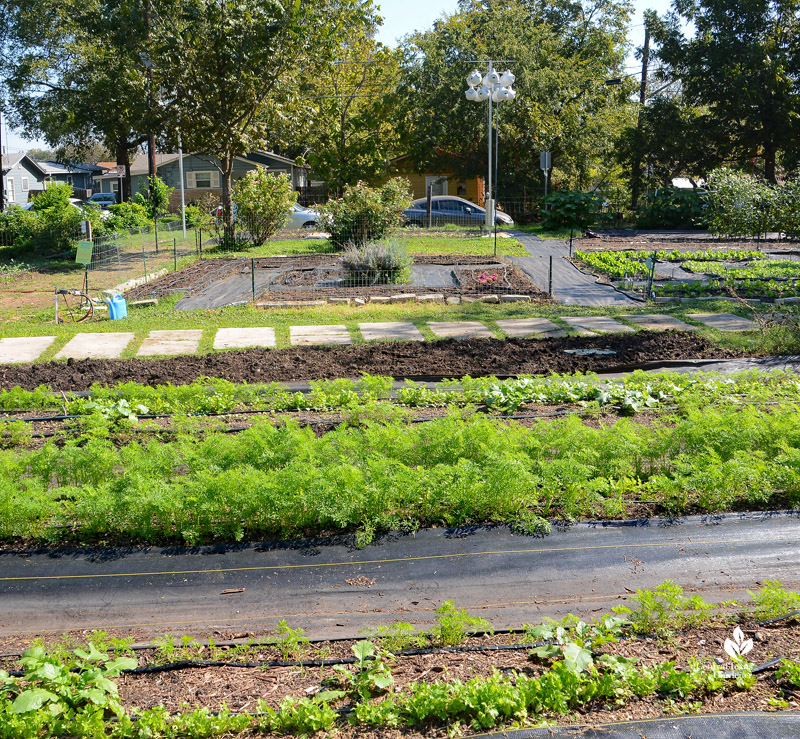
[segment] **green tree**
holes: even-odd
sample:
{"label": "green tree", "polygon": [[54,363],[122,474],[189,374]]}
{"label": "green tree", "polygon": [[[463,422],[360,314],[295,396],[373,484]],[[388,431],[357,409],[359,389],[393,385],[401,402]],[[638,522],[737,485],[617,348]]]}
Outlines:
{"label": "green tree", "polygon": [[617,133],[631,118],[633,109],[626,99],[631,82],[610,88],[603,81],[615,76],[625,57],[626,28],[631,8],[626,0],[535,2],[515,0],[500,5],[479,0],[461,0],[458,13],[436,22],[431,30],[410,35],[404,43],[398,99],[398,122],[404,150],[411,156],[417,170],[451,167],[461,176],[485,175],[487,163],[487,103],[477,104],[464,99],[465,78],[479,59],[495,58],[516,60],[509,64],[516,75],[517,99],[499,105],[497,124],[499,135],[499,194],[516,198],[531,192],[537,195],[544,189],[538,152],[549,149],[553,155],[553,185],[569,188],[587,188],[617,175],[619,167],[612,154]]}
{"label": "green tree", "polygon": [[7,0],[2,31],[3,62],[11,123],[19,127],[30,137],[40,137],[57,150],[61,159],[73,161],[83,152],[93,152],[99,144],[116,154],[117,163],[127,168],[123,195],[130,197],[130,154],[147,139],[144,133],[155,122],[148,118],[146,71],[140,54],[147,32],[140,4],[124,0]]}
{"label": "green tree", "polygon": [[148,46],[157,87],[167,89],[175,97],[174,114],[178,118],[185,148],[213,156],[220,161],[225,239],[234,238],[234,218],[232,208],[232,178],[234,159],[239,155],[279,143],[287,128],[308,112],[301,97],[307,81],[336,58],[341,38],[360,26],[373,24],[372,6],[357,0],[337,0],[331,4],[319,0],[297,1],[285,5],[273,0],[157,0],[169,21],[155,25]]}
{"label": "green tree", "polygon": [[[674,13],[666,19],[665,27],[655,37],[661,43],[658,55],[663,67],[662,74],[680,80],[686,101],[695,105],[706,106],[725,128],[730,138],[730,157],[742,159],[756,157],[762,161],[764,176],[771,182],[776,182],[776,163],[780,153],[797,153],[800,136],[800,85],[800,0],[674,0]],[[681,21],[693,24],[695,32],[691,39],[683,33]]]}
{"label": "green tree", "polygon": [[138,191],[132,202],[145,208],[148,218],[153,219],[157,217],[167,215],[170,203],[170,197],[175,188],[167,186],[158,176],[148,178],[148,187],[146,191]]}
{"label": "green tree", "polygon": [[385,174],[387,161],[398,152],[397,137],[391,114],[392,99],[398,76],[398,54],[374,41],[363,28],[342,40],[337,61],[326,68],[320,76],[311,100],[315,108],[315,124],[310,133],[306,158],[316,174],[338,195],[345,184],[354,184],[360,180],[374,180]]}

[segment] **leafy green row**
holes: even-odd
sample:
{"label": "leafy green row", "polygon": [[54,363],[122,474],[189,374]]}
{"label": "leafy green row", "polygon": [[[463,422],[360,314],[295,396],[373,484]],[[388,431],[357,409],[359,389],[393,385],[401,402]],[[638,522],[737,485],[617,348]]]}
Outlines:
{"label": "leafy green row", "polygon": [[654,292],[659,296],[685,296],[692,297],[722,295],[727,295],[732,291],[741,297],[756,298],[779,298],[792,297],[800,295],[800,279],[796,280],[790,279],[779,281],[775,279],[763,280],[746,278],[736,279],[731,278],[726,280],[711,280],[707,282],[696,281],[692,282],[670,281],[654,286]]}
{"label": "leafy green row", "polygon": [[[290,392],[279,383],[237,384],[214,378],[202,378],[183,386],[161,385],[153,387],[131,382],[108,387],[93,385],[90,399],[69,393],[64,397],[43,386],[31,391],[16,388],[0,391],[0,410],[56,410],[76,415],[98,414],[111,420],[143,414],[207,414],[243,409],[280,411],[309,409],[330,410],[357,406],[387,398],[392,392],[394,378],[366,375],[357,380],[344,379],[311,381],[309,394]],[[510,413],[524,403],[553,403],[595,401],[602,405],[643,406],[677,395],[709,399],[732,393],[744,393],[762,397],[770,393],[778,397],[800,397],[800,385],[793,376],[770,373],[761,374],[747,373],[725,378],[713,375],[690,376],[678,373],[635,373],[604,387],[593,374],[558,375],[502,380],[493,377],[453,379],[434,389],[408,380],[395,394],[396,403],[410,407],[482,404]]]}
{"label": "leafy green row", "polygon": [[321,438],[292,422],[275,425],[263,419],[236,436],[213,431],[204,437],[178,433],[170,443],[154,440],[118,446],[103,436],[74,439],[25,451],[0,450],[0,537],[45,539],[125,537],[143,541],[181,540],[192,543],[266,535],[286,537],[332,531],[358,531],[360,544],[368,543],[377,530],[506,521],[540,532],[545,527],[542,516],[592,517],[624,515],[630,500],[655,500],[666,511],[725,510],[733,506],[764,507],[779,490],[784,503],[800,502],[800,417],[792,403],[766,409],[753,405],[687,406],[682,414],[645,425],[622,417],[611,427],[592,428],[574,416],[537,422],[530,428],[463,411],[450,411],[445,417],[423,424],[365,422],[362,427],[340,427]]}
{"label": "leafy green row", "polygon": [[683,268],[692,272],[711,274],[730,279],[760,279],[783,278],[800,278],[800,262],[789,260],[761,260],[753,263],[743,268],[726,267],[723,265],[697,261],[688,261],[683,263]]}
{"label": "leafy green row", "polygon": [[652,251],[630,250],[621,251],[613,250],[589,251],[591,252],[575,251],[575,257],[590,267],[614,279],[623,279],[647,276],[648,270],[645,261],[654,257],[657,261],[682,263],[685,268],[700,272],[711,272],[713,268],[706,263],[713,262],[756,260],[768,259],[764,253],[751,250],[735,249],[733,250],[712,250],[688,252],[660,250]]}

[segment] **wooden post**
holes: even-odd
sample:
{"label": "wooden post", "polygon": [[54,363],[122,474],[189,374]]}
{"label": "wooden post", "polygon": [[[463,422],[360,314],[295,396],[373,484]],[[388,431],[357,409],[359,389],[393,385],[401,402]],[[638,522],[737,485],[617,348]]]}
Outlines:
{"label": "wooden post", "polygon": [[552,281],[553,261],[553,257],[551,254],[549,257],[549,266],[548,289],[548,294],[552,297]]}
{"label": "wooden post", "polygon": [[426,208],[427,228],[432,228],[432,185],[428,185],[426,189],[427,190],[426,195],[427,202],[426,203]]}

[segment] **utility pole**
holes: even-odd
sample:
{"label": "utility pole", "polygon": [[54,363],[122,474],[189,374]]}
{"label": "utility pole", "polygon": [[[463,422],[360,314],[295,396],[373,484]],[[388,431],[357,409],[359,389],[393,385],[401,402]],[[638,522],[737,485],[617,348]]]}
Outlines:
{"label": "utility pole", "polygon": [[637,147],[634,160],[632,163],[632,176],[631,180],[632,190],[632,199],[631,206],[633,210],[638,206],[638,202],[641,191],[641,157],[638,148],[641,142],[643,123],[643,116],[646,99],[649,61],[650,37],[649,25],[645,17],[645,35],[642,58],[642,69],[639,100],[640,105],[637,122]]}
{"label": "utility pole", "polygon": [[3,158],[2,135],[2,115],[0,112],[0,213],[4,212],[5,194],[5,179],[3,175]]}
{"label": "utility pole", "polygon": [[[153,64],[148,55],[148,60],[146,64],[148,85],[148,102],[149,122],[148,145],[148,169],[150,194],[152,199],[153,179],[156,175],[156,160],[155,137],[152,118],[153,114]],[[144,16],[146,32],[146,41],[149,48],[150,36],[150,0],[144,0]]]}

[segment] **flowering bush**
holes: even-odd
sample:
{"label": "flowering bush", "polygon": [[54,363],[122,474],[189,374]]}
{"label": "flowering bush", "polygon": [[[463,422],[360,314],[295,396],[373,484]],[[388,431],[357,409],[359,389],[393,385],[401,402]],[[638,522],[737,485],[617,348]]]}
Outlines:
{"label": "flowering bush", "polygon": [[390,180],[380,188],[372,188],[361,182],[353,186],[345,186],[343,198],[330,201],[320,208],[322,226],[331,234],[331,242],[341,248],[352,245],[358,247],[384,239],[402,220],[402,211],[408,207],[411,202],[409,181],[401,178],[395,178]]}
{"label": "flowering bush", "polygon": [[246,232],[248,241],[255,246],[261,245],[284,225],[297,199],[297,193],[293,191],[291,180],[285,174],[268,174],[265,169],[258,168],[247,173],[234,187],[232,196],[239,228]]}

